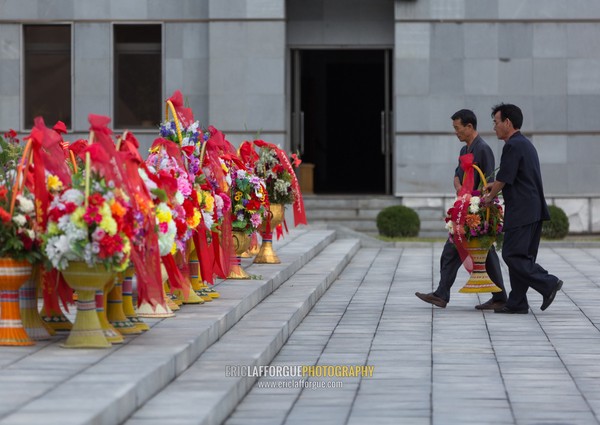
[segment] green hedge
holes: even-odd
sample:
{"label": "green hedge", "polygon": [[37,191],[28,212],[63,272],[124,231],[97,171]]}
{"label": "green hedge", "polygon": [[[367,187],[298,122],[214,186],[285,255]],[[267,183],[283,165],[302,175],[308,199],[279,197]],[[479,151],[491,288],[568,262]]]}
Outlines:
{"label": "green hedge", "polygon": [[380,235],[390,237],[414,237],[418,236],[420,228],[420,220],[416,212],[412,209],[408,207],[399,205],[400,206],[392,206],[381,210],[377,216],[377,227]]}
{"label": "green hedge", "polygon": [[544,221],[542,227],[542,237],[549,239],[562,239],[568,234],[569,230],[569,223],[568,218],[564,211],[560,207],[554,206],[549,206],[550,217],[550,221]]}

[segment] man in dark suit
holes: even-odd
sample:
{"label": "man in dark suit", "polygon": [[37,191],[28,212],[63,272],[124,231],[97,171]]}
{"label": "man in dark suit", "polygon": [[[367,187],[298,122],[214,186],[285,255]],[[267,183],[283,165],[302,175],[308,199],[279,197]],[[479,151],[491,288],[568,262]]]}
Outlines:
{"label": "man in dark suit", "polygon": [[530,286],[544,297],[541,310],[547,309],[564,283],[555,276],[550,274],[536,262],[543,221],[550,218],[544,195],[539,161],[536,149],[531,142],[519,132],[523,121],[521,109],[511,104],[500,104],[493,107],[492,115],[497,138],[505,141],[499,171],[495,182],[487,185],[489,191],[482,199],[482,205],[489,205],[497,194],[502,190],[505,204],[503,258],[508,267],[511,284],[511,291],[505,307],[495,309],[495,313],[527,314],[529,307],[526,294]]}
{"label": "man in dark suit", "polygon": [[[495,168],[494,156],[490,147],[477,133],[477,118],[471,110],[463,109],[452,115],[453,125],[457,138],[466,145],[461,148],[460,156],[470,153],[474,154],[474,163],[481,169],[485,176],[489,176],[492,181]],[[445,308],[450,298],[450,291],[462,262],[456,246],[448,239],[444,246],[440,260],[440,282],[435,292],[425,294],[416,291],[415,295],[422,300],[439,307]],[[489,251],[486,262],[486,269],[490,278],[502,291],[493,294],[491,299],[474,307],[481,310],[503,308],[507,298],[504,288],[499,259],[494,247],[492,246]],[[454,186],[458,195],[462,187],[464,172],[459,165],[456,169],[454,177]],[[478,188],[480,183],[480,176],[475,172],[474,177],[474,189]]]}

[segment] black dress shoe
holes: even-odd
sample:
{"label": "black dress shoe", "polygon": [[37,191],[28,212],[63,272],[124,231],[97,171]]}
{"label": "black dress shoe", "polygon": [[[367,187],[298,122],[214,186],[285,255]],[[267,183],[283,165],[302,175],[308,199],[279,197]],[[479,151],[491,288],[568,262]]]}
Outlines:
{"label": "black dress shoe", "polygon": [[558,291],[562,288],[563,282],[563,281],[559,279],[555,287],[548,297],[543,297],[543,302],[541,306],[541,310],[543,311],[547,309],[550,306],[554,299]]}
{"label": "black dress shoe", "polygon": [[437,306],[441,308],[445,308],[448,302],[444,300],[439,297],[438,297],[432,293],[426,294],[416,292],[415,295],[422,300],[426,302]]}
{"label": "black dress shoe", "polygon": [[492,299],[489,300],[481,304],[475,306],[475,309],[482,310],[494,310],[499,309],[505,306],[506,302],[507,301],[496,301]]}
{"label": "black dress shoe", "polygon": [[528,314],[529,310],[530,309],[520,309],[516,310],[508,308],[509,307],[504,306],[504,307],[497,309],[494,310],[495,313],[510,314]]}

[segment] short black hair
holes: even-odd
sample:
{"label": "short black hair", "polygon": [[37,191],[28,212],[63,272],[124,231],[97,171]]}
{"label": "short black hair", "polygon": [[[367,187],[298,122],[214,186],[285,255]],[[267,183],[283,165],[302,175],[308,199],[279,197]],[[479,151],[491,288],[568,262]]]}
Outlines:
{"label": "short black hair", "polygon": [[513,104],[507,104],[501,103],[492,107],[492,118],[497,114],[495,113],[500,112],[500,117],[502,121],[509,119],[516,130],[518,130],[521,128],[523,121],[523,115],[521,109],[517,106]]}
{"label": "short black hair", "polygon": [[473,111],[468,109],[461,109],[453,114],[451,117],[452,120],[460,119],[463,125],[471,124],[476,131],[477,127],[477,118]]}

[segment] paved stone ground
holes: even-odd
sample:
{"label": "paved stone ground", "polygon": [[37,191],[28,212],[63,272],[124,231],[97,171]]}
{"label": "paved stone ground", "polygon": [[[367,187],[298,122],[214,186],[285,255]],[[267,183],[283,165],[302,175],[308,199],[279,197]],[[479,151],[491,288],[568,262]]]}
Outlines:
{"label": "paved stone ground", "polygon": [[[473,306],[488,299],[488,295],[459,294],[458,290],[466,280],[466,272],[460,271],[447,309],[434,308],[414,297],[414,291],[429,292],[437,285],[442,244],[406,248],[362,248],[290,337],[271,365],[374,365],[374,376],[359,378],[315,378],[262,377],[226,421],[226,425],[249,424],[437,424],[600,424],[600,246],[588,245],[581,248],[546,245],[540,249],[538,262],[566,283],[550,308],[541,313],[542,297],[533,290],[528,294],[531,307],[529,315],[502,315],[474,310]],[[339,388],[292,388],[301,378],[317,385],[343,385]],[[281,385],[287,388],[266,388],[267,385]]]}

